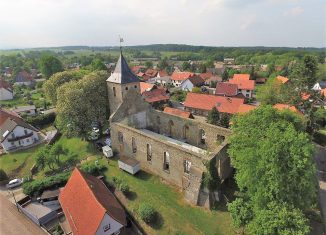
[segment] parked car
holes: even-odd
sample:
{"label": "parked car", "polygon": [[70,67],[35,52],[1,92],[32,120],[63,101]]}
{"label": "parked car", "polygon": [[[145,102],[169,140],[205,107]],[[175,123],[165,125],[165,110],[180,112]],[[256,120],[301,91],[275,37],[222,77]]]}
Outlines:
{"label": "parked car", "polygon": [[17,178],[15,179],[14,179],[10,181],[9,182],[6,186],[6,188],[11,189],[19,186],[23,183],[23,179],[19,179]]}
{"label": "parked car", "polygon": [[99,133],[99,128],[95,127],[93,127],[92,130],[93,132],[98,133]]}
{"label": "parked car", "polygon": [[105,141],[105,143],[106,145],[111,147],[112,143],[110,138],[106,138]]}

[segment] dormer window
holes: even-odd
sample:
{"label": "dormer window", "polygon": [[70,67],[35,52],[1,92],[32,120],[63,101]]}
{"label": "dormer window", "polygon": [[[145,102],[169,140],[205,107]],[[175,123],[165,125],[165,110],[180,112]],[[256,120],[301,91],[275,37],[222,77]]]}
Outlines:
{"label": "dormer window", "polygon": [[109,230],[110,230],[110,224],[103,226],[103,231],[106,232]]}

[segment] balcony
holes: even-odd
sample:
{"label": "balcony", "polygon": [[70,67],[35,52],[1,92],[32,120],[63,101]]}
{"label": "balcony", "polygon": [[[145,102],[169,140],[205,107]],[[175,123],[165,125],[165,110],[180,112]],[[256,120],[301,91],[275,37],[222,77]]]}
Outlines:
{"label": "balcony", "polygon": [[13,142],[21,140],[29,137],[33,136],[33,132],[32,132],[25,134],[26,135],[11,137],[12,138],[8,138],[8,142]]}

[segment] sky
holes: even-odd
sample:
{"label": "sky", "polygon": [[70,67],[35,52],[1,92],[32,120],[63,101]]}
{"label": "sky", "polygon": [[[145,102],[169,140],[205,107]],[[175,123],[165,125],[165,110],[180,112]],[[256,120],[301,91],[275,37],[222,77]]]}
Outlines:
{"label": "sky", "polygon": [[304,47],[326,47],[326,0],[0,0],[0,49],[66,46],[76,45],[97,46],[119,46],[119,35],[124,38],[124,45],[168,44],[166,43],[214,46],[275,46]]}

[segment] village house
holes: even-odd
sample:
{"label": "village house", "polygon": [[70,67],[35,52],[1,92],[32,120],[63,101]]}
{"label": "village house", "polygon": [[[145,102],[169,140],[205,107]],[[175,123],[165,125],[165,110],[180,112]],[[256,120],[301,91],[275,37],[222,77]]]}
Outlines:
{"label": "village house", "polygon": [[165,89],[154,84],[147,83],[143,82],[140,82],[140,93],[144,99],[146,101],[151,104],[154,108],[162,108],[162,106],[168,104],[170,97],[166,90]]}
{"label": "village house", "polygon": [[161,85],[164,87],[165,87],[172,84],[171,77],[169,76],[163,76],[161,77],[155,77],[148,80],[149,84],[150,83]]}
{"label": "village house", "polygon": [[321,82],[317,82],[313,87],[312,90],[319,91],[324,90],[322,89],[326,89],[326,81],[319,81]]}
{"label": "village house", "polygon": [[12,68],[8,67],[5,67],[4,72],[3,73],[5,77],[11,77],[12,75]]}
{"label": "village house", "polygon": [[191,72],[173,72],[171,76],[172,84],[173,86],[178,87],[182,84],[181,83],[191,77],[195,76],[195,74]]}
{"label": "village house", "polygon": [[255,81],[254,80],[250,80],[250,74],[234,74],[233,78],[229,80],[229,83],[234,84],[236,84],[238,87],[238,91],[242,93],[246,98],[252,98],[254,94],[255,85]]}
{"label": "village house", "polygon": [[234,65],[235,63],[235,59],[233,58],[224,58],[224,64],[230,65]]}
{"label": "village house", "polygon": [[27,86],[32,87],[35,85],[35,81],[32,77],[31,74],[25,71],[22,71],[18,73],[14,79],[15,84],[19,85],[23,85]]}
{"label": "village house", "polygon": [[12,100],[14,96],[13,87],[7,82],[0,78],[0,101],[8,100]]}
{"label": "village house", "polygon": [[226,82],[219,82],[221,83],[217,83],[216,88],[215,94],[221,96],[234,97],[238,96],[239,93],[237,84],[234,84]]}
{"label": "village house", "polygon": [[205,79],[205,84],[206,86],[215,87],[215,86],[218,82],[222,82],[222,77],[220,76],[215,75],[217,76],[213,76],[209,78]]}
{"label": "village house", "polygon": [[168,73],[164,70],[159,70],[156,77],[160,78],[165,77],[169,76],[168,75]]}
{"label": "village house", "polygon": [[0,108],[0,139],[2,147],[6,151],[10,151],[27,148],[35,145],[36,144],[40,143],[41,138],[38,130],[24,121],[22,118],[15,113],[11,111]]}
{"label": "village house", "polygon": [[73,235],[106,235],[126,234],[126,226],[127,224],[125,211],[111,192],[100,179],[83,172],[76,167],[64,188],[60,191],[59,199],[62,209],[69,224]]}
{"label": "village house", "polygon": [[282,76],[278,76],[277,75],[276,80],[282,83],[283,84],[287,84],[289,81],[290,80],[286,77]]}
{"label": "village house", "polygon": [[18,106],[13,109],[13,111],[21,116],[25,115],[34,116],[36,115],[36,106],[34,105],[31,105],[27,106]]}
{"label": "village house", "polygon": [[[144,100],[140,93],[138,78],[131,73],[122,54],[121,54],[114,73],[107,79],[109,103],[111,113],[110,120],[112,147],[113,151],[119,156],[119,160],[126,164],[133,162],[138,161],[142,170],[146,170],[163,178],[167,183],[175,185],[183,190],[185,199],[192,204],[209,207],[214,200],[214,193],[202,186],[203,173],[207,171],[206,165],[210,163],[215,165],[219,176],[222,183],[233,172],[230,164],[230,160],[227,154],[227,138],[230,134],[230,130],[193,119],[185,118],[172,114],[153,109],[149,103]],[[128,161],[128,159],[133,159],[133,161]]]}
{"label": "village house", "polygon": [[190,77],[182,82],[180,85],[181,89],[185,91],[193,91],[191,90],[195,87],[200,87],[204,85],[204,80],[199,76],[195,75],[195,76]]}

